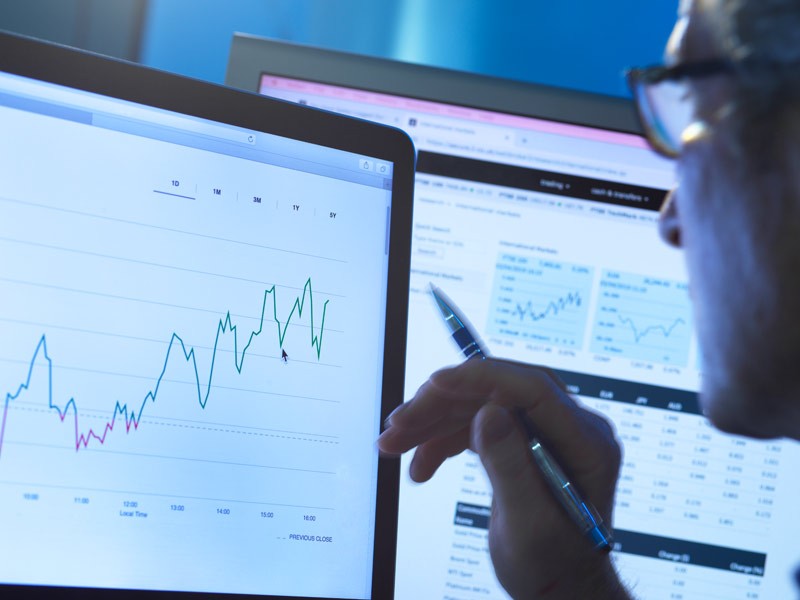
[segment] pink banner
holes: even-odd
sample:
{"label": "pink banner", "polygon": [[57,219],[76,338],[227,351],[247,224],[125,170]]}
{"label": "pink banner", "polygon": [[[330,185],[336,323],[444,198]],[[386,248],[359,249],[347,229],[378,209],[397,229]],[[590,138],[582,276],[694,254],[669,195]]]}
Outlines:
{"label": "pink banner", "polygon": [[573,137],[645,149],[649,148],[647,142],[641,137],[637,135],[556,122],[428,101],[308,81],[269,75],[262,75],[259,92],[268,96],[268,90],[281,90],[302,93],[371,105],[380,106],[472,121]]}

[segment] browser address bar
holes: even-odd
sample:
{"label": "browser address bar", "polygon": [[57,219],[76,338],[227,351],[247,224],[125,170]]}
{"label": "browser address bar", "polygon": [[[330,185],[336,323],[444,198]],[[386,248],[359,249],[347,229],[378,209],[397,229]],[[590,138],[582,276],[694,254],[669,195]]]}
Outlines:
{"label": "browser address bar", "polygon": [[[142,125],[151,125],[167,127],[191,134],[207,136],[243,144],[255,145],[258,140],[257,133],[234,127],[228,127],[189,117],[175,115],[165,110],[139,106],[129,103],[120,103],[106,98],[75,90],[58,89],[52,91],[48,99],[64,106],[76,108],[84,112],[91,111],[95,122],[107,119],[126,119],[137,122]],[[9,91],[37,99],[40,93],[33,82],[26,81],[24,78],[10,77],[4,83]]]}
{"label": "browser address bar", "polygon": [[182,131],[186,133],[211,137],[249,145],[255,145],[257,141],[257,136],[254,132],[232,127],[205,122],[201,120],[174,115],[161,111],[135,107],[127,107],[123,110],[115,112],[114,116],[130,119],[151,125],[161,126]]}

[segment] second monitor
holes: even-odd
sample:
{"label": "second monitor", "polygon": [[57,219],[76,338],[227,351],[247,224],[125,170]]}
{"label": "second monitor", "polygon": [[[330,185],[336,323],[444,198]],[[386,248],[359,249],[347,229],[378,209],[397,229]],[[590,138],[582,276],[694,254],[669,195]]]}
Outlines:
{"label": "second monitor", "polygon": [[[642,599],[789,597],[793,550],[774,535],[776,531],[800,533],[790,510],[799,485],[791,473],[798,449],[785,443],[759,442],[721,434],[709,426],[696,403],[702,358],[695,338],[682,256],[659,241],[655,226],[663,196],[675,181],[673,164],[654,155],[638,132],[631,106],[626,101],[236,35],[226,83],[272,96],[401,127],[413,137],[418,151],[411,272],[406,398],[437,368],[460,361],[428,293],[430,282],[444,289],[471,318],[493,355],[557,368],[575,396],[613,421],[626,452],[615,503],[615,561],[624,578]],[[402,476],[395,594],[398,599],[438,598],[506,598],[494,576],[486,542],[492,494],[477,457],[465,454],[447,462],[432,481],[418,487]]]}

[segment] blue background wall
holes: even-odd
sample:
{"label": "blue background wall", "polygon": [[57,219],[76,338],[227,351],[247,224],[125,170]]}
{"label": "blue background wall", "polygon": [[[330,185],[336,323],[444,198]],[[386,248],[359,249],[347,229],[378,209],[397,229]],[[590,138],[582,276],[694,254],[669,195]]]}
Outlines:
{"label": "blue background wall", "polygon": [[159,68],[222,83],[232,32],[239,31],[331,48],[618,96],[628,95],[620,73],[628,66],[658,62],[676,14],[678,0],[615,0],[609,3],[592,0],[165,0],[1,0],[0,5],[0,28],[15,30],[135,60]]}

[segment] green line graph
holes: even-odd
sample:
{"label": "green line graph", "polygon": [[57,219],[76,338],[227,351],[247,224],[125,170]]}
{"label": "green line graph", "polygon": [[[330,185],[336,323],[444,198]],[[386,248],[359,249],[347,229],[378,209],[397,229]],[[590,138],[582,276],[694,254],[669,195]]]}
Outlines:
{"label": "green line graph", "polygon": [[137,430],[144,411],[150,402],[155,402],[169,365],[173,348],[180,346],[184,361],[192,363],[198,402],[201,408],[205,410],[211,391],[220,339],[227,331],[234,334],[234,363],[237,373],[241,374],[246,354],[254,339],[264,331],[268,300],[272,297],[272,317],[276,325],[278,345],[282,350],[289,326],[295,317],[302,318],[307,305],[309,314],[310,332],[310,343],[319,361],[321,354],[325,322],[329,300],[324,301],[318,332],[315,326],[314,303],[311,277],[304,285],[302,294],[296,298],[285,320],[279,319],[276,284],[264,292],[258,328],[251,331],[246,343],[239,352],[239,326],[233,323],[230,311],[218,323],[207,383],[203,394],[194,347],[188,349],[182,337],[176,332],[172,332],[162,369],[154,386],[145,396],[139,407],[131,409],[128,404],[117,401],[111,419],[105,423],[100,434],[91,428],[82,434],[79,422],[79,410],[74,396],[61,406],[53,396],[53,361],[48,352],[46,334],[42,335],[33,354],[25,381],[18,386],[15,392],[6,392],[0,428],[0,454],[3,447],[3,440],[7,422],[9,405],[30,388],[35,365],[41,353],[48,366],[49,409],[55,409],[62,423],[71,409],[74,414],[75,450],[86,447],[93,438],[103,445],[109,432],[113,431],[118,415],[123,418],[127,432],[132,427]]}

